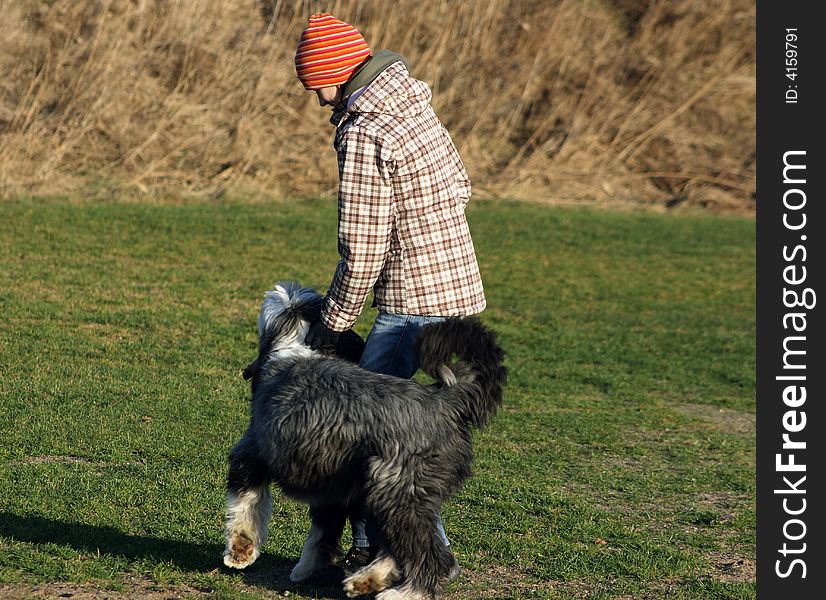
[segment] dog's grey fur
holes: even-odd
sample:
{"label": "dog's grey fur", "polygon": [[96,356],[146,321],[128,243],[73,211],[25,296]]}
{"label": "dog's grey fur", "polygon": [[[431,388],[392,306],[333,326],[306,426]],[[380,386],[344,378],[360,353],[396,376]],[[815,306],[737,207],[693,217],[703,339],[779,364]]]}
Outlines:
{"label": "dog's grey fur", "polygon": [[474,318],[454,318],[422,328],[418,348],[421,368],[438,381],[431,386],[362,370],[351,362],[310,350],[302,344],[309,320],[320,309],[319,295],[295,283],[279,284],[267,295],[259,319],[259,356],[244,372],[253,379],[250,427],[230,453],[226,564],[240,569],[255,561],[266,536],[266,524],[259,521],[270,518],[268,485],[274,481],[289,496],[309,504],[312,527],[300,559],[290,578],[299,581],[331,563],[336,554],[349,506],[362,506],[378,526],[384,550],[375,561],[343,582],[349,596],[380,591],[378,598],[435,598],[456,560],[435,532],[436,515],[447,498],[456,492],[469,475],[472,456],[471,427],[482,428],[499,407],[507,373],[494,334]]}

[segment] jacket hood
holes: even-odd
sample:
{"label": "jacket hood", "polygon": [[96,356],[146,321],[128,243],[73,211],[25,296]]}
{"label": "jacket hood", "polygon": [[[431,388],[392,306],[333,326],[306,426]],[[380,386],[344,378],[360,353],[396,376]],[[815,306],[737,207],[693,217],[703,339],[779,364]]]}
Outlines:
{"label": "jacket hood", "polygon": [[409,69],[409,65],[406,59],[400,54],[387,50],[381,50],[364,61],[364,63],[358,67],[351,77],[343,86],[343,100],[346,101],[354,92],[372,83],[383,71],[396,62],[402,62],[405,67]]}
{"label": "jacket hood", "polygon": [[[358,113],[386,114],[402,118],[411,118],[421,113],[429,106],[432,96],[429,86],[425,83],[410,77],[405,60],[399,54],[383,51],[378,53],[370,62],[380,59],[366,75],[366,84],[358,87],[360,71],[345,87],[346,96],[333,112],[331,122],[337,127],[347,114]],[[350,96],[367,86],[354,101],[350,102]],[[365,70],[372,66],[368,63]]]}

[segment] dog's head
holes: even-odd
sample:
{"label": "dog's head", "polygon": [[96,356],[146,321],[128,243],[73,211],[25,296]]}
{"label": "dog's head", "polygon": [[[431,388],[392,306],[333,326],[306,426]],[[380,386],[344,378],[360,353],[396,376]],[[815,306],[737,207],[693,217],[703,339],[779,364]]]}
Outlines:
{"label": "dog's head", "polygon": [[[302,287],[299,282],[278,282],[273,289],[265,293],[258,319],[259,345],[259,357],[243,370],[244,379],[252,379],[271,356],[279,354],[285,358],[297,356],[311,356],[314,352],[303,343],[310,323],[319,317],[323,299],[314,289]],[[355,332],[349,330],[341,334],[336,348],[328,353],[358,364],[364,348],[364,342]]]}

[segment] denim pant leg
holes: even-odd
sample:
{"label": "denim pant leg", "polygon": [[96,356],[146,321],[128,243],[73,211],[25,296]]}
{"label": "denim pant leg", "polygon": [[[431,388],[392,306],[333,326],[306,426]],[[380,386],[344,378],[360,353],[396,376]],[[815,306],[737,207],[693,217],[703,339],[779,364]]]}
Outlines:
{"label": "denim pant leg", "polygon": [[[411,315],[403,315],[380,312],[367,339],[360,366],[366,370],[407,379],[411,378],[418,369],[418,362],[415,350],[415,345],[419,331],[426,323],[442,321],[443,317],[431,317]],[[351,515],[351,523],[354,545],[358,547],[370,546],[370,539],[376,539],[374,525],[362,517]],[[445,546],[449,544],[441,517],[437,515],[437,531]]]}

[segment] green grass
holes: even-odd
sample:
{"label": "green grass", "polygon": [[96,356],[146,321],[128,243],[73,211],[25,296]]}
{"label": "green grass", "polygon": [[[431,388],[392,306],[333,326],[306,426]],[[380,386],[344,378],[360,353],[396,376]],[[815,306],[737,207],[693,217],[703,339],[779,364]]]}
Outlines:
{"label": "green grass", "polygon": [[[754,221],[714,216],[599,212],[502,202],[473,202],[468,213],[489,302],[482,319],[499,332],[511,375],[503,410],[486,431],[476,435],[475,477],[444,507],[444,518],[465,575],[448,589],[449,598],[754,598]],[[296,278],[325,290],[336,264],[334,201],[153,205],[32,200],[0,203],[0,434],[0,583],[23,587],[46,582],[83,582],[102,590],[129,591],[133,581],[158,590],[184,585],[219,598],[268,597],[289,591],[294,598],[341,598],[330,582],[295,586],[285,579],[309,527],[304,506],[278,498],[265,554],[244,574],[221,568],[226,453],[247,425],[247,386],[238,373],[256,354],[256,318],[262,293],[278,279]],[[356,327],[365,336],[374,314],[366,309]]]}

